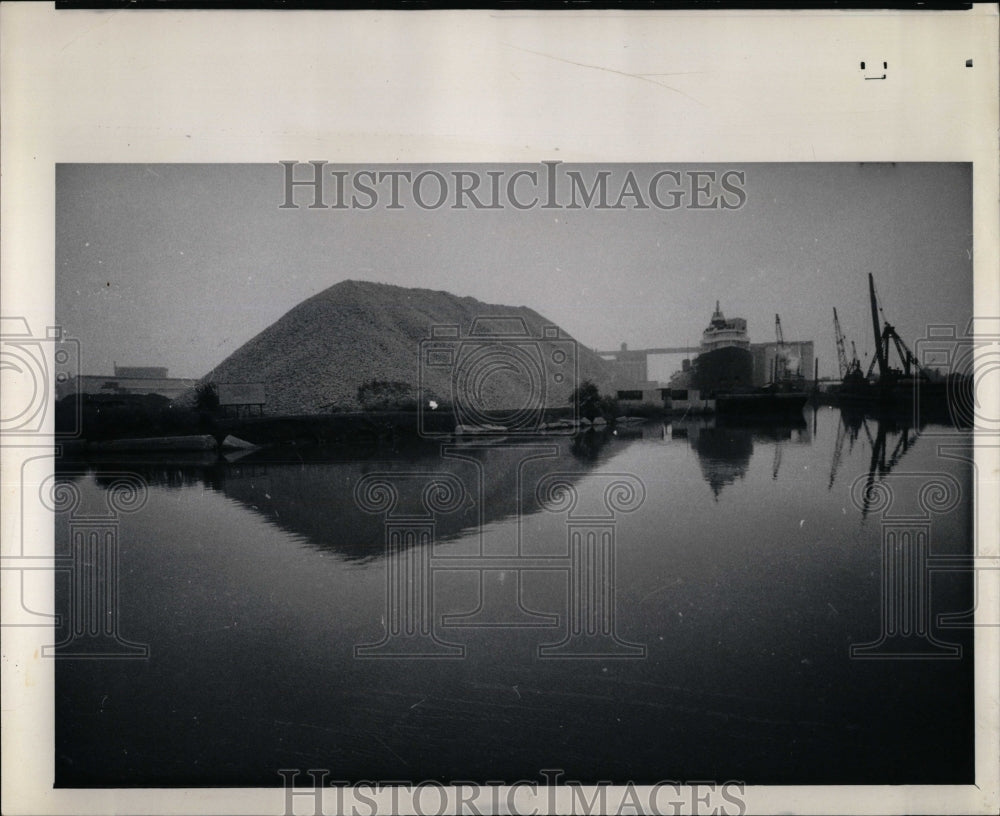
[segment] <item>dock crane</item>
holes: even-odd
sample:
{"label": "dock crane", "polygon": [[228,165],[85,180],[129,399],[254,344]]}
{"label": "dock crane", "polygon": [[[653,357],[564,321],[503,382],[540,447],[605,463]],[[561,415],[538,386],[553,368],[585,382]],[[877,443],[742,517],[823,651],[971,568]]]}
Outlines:
{"label": "dock crane", "polygon": [[[790,348],[785,342],[779,313],[775,314],[776,353],[773,361],[772,378],[772,384],[786,388],[799,389],[804,388],[804,376],[800,369],[801,362],[795,354],[790,354]],[[789,359],[795,359],[795,364],[789,367]]]}
{"label": "dock crane", "polygon": [[836,307],[833,307],[833,316],[839,371],[841,379],[844,379],[848,370],[848,364],[845,347],[844,337],[838,318]]}
{"label": "dock crane", "polygon": [[[896,331],[886,320],[880,333],[878,314],[881,310],[875,291],[873,276],[869,273],[869,284],[871,308],[876,354],[869,366],[866,378],[871,376],[875,365],[878,364],[880,381],[884,386],[891,379],[895,380],[901,376],[907,378],[917,374],[924,379],[928,378],[926,373],[919,365],[916,358]],[[902,370],[889,368],[889,343],[891,339],[903,366]]]}
{"label": "dock crane", "polygon": [[776,354],[774,360],[772,381],[776,383],[786,377],[786,365],[787,365],[783,333],[780,319],[780,315],[776,313],[775,318],[776,346]]}
{"label": "dock crane", "polygon": [[855,345],[852,340],[852,358],[849,362],[846,355],[845,338],[839,320],[836,307],[833,307],[833,315],[838,361],[841,380],[847,380],[853,376],[857,376],[856,372],[860,373],[860,363],[857,357]]}

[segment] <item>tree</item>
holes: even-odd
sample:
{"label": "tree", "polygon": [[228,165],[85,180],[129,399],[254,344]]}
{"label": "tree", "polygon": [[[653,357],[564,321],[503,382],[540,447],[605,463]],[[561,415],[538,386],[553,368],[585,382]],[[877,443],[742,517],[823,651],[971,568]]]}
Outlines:
{"label": "tree", "polygon": [[619,402],[616,398],[609,395],[605,395],[600,398],[599,405],[599,413],[608,419],[616,417],[620,414],[621,410]]}
{"label": "tree", "polygon": [[583,380],[570,396],[569,403],[575,406],[577,414],[590,420],[601,414],[601,396],[597,386],[592,380]]}
{"label": "tree", "polygon": [[210,382],[206,382],[198,385],[196,388],[196,408],[201,411],[216,411],[219,407],[219,399],[217,389],[214,383]]}

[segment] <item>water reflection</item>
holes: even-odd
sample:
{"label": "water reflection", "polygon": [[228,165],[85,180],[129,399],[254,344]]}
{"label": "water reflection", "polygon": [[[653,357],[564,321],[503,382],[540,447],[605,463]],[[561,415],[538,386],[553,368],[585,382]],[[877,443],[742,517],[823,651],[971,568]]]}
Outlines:
{"label": "water reflection", "polygon": [[[811,444],[811,435],[804,420],[758,421],[751,424],[703,418],[670,422],[655,421],[608,430],[590,429],[571,438],[542,437],[533,442],[502,440],[457,441],[446,446],[415,444],[402,451],[376,447],[356,448],[268,448],[226,459],[209,454],[123,455],[86,462],[61,462],[64,470],[94,469],[101,485],[101,472],[126,470],[139,474],[149,485],[178,489],[201,485],[222,494],[320,549],[334,551],[351,560],[379,557],[382,552],[383,520],[358,511],[352,488],[364,476],[377,472],[402,474],[411,471],[454,475],[467,487],[467,500],[460,512],[441,517],[438,526],[439,541],[456,537],[473,528],[538,508],[525,500],[532,487],[523,484],[528,476],[535,480],[546,472],[576,472],[578,479],[633,442],[668,444],[685,439],[697,454],[702,475],[717,500],[724,487],[744,478],[756,443],[775,447],[773,475],[777,479],[784,444]],[[400,501],[412,504],[413,497],[403,494]],[[539,460],[534,468],[524,462],[529,459]],[[420,490],[416,483],[402,490]]]}
{"label": "water reflection", "polygon": [[464,489],[464,500],[456,511],[436,516],[437,541],[446,541],[499,520],[540,510],[532,498],[535,483],[547,472],[568,473],[574,482],[606,460],[612,451],[609,442],[623,443],[610,432],[589,431],[573,438],[541,437],[536,440],[459,441],[444,445],[414,445],[403,451],[381,448],[348,449],[315,447],[294,450],[282,447],[256,451],[232,461],[199,454],[189,457],[123,456],[84,463],[62,462],[59,467],[68,473],[94,469],[98,486],[104,484],[100,473],[126,470],[138,474],[150,485],[178,489],[201,485],[220,493],[318,549],[331,551],[349,560],[380,558],[384,553],[384,517],[363,511],[357,504],[354,488],[363,477],[381,472],[392,478],[399,493],[399,508],[418,507],[426,484],[410,475],[455,477]]}
{"label": "water reflection", "polygon": [[872,493],[871,486],[891,474],[919,437],[922,429],[914,427],[909,417],[885,413],[877,414],[841,409],[838,413],[836,433],[831,460],[828,484],[828,490],[832,490],[837,478],[846,449],[847,457],[851,456],[859,439],[863,437],[868,444],[869,455],[868,472],[861,517],[867,516]]}
{"label": "water reflection", "polygon": [[[531,440],[458,441],[445,445],[417,443],[402,450],[379,448],[270,448],[223,460],[210,454],[124,456],[85,465],[96,470],[99,485],[102,471],[130,470],[152,485],[178,489],[200,485],[222,494],[319,549],[332,551],[350,560],[377,558],[383,553],[383,518],[359,510],[352,487],[367,475],[380,472],[402,475],[412,472],[455,476],[465,487],[466,499],[458,511],[438,518],[438,541],[445,541],[495,521],[539,510],[529,499],[532,485],[547,472],[570,472],[577,480],[632,443],[668,445],[683,441],[696,453],[699,469],[716,502],[726,488],[746,478],[756,447],[772,448],[770,478],[779,479],[786,447],[812,445],[816,434],[817,412],[813,411],[812,426],[801,416],[778,421],[701,418],[651,422],[609,430],[591,429],[572,438],[548,437]],[[838,411],[827,488],[833,490],[845,452],[850,456],[860,438],[868,443],[870,484],[890,474],[920,434],[901,418]],[[401,504],[413,504],[422,486],[401,482]]]}
{"label": "water reflection", "polygon": [[669,429],[671,439],[687,440],[697,454],[702,474],[717,502],[724,487],[744,478],[748,470],[756,443],[775,447],[771,478],[777,479],[781,466],[782,452],[785,445],[811,445],[812,436],[805,421],[801,416],[774,421],[759,420],[752,422],[742,422],[732,419],[722,420],[718,419],[686,420],[672,423]]}
{"label": "water reflection", "polygon": [[570,447],[571,454],[580,461],[587,462],[596,462],[600,457],[602,451],[607,444],[610,436],[606,431],[602,432],[591,428],[573,437]]}
{"label": "water reflection", "polygon": [[[850,660],[849,646],[879,636],[882,530],[849,500],[855,480],[946,469],[971,496],[972,465],[939,457],[936,446],[899,421],[846,415],[826,406],[800,422],[740,424],[698,420],[649,423],[565,439],[548,438],[356,449],[278,447],[238,459],[125,457],[60,464],[64,478],[78,480],[88,516],[118,471],[138,472],[151,486],[148,503],[121,524],[121,634],[151,645],[150,661],[57,661],[55,775],[58,785],[274,785],[280,767],[335,767],[340,779],[535,779],[539,768],[558,767],[578,779],[733,778],[759,784],[963,783],[975,779],[971,661],[933,661],[934,665]],[[436,519],[431,627],[444,643],[467,647],[464,661],[356,659],[355,646],[378,643],[388,629],[385,513],[364,513],[355,505],[355,486],[376,472],[392,477],[403,510],[418,504],[429,475],[441,474],[466,486],[465,502]],[[646,660],[540,660],[538,649],[558,644],[569,628],[572,564],[537,570],[531,560],[564,558],[574,530],[596,521],[590,504],[606,495],[607,476],[629,474],[642,482],[646,499],[638,512],[616,515],[613,589],[618,635],[647,649]],[[971,539],[971,506],[935,519],[933,550],[959,554]],[[968,610],[972,604],[972,584],[935,580],[934,614]],[[534,493],[540,478],[558,471],[580,496],[575,509],[560,509],[559,492]],[[516,600],[538,615],[513,627],[492,625]],[[67,549],[75,519],[56,513],[56,547]],[[429,552],[417,545],[400,562],[414,563]],[[479,556],[500,555],[499,566],[482,567]],[[69,609],[67,579],[56,602]]]}
{"label": "water reflection", "polygon": [[[801,417],[774,422],[759,421],[748,423],[710,419],[677,421],[663,428],[671,440],[686,440],[697,454],[702,474],[717,501],[725,487],[745,478],[754,452],[755,444],[773,447],[771,478],[776,481],[780,474],[786,446],[812,446],[817,431],[818,411],[813,410],[812,425]],[[858,439],[863,436],[868,445],[869,457],[869,485],[889,475],[913,445],[920,433],[905,417],[844,411],[837,411],[836,434],[830,461],[828,489],[834,488],[846,448],[847,456],[852,455]],[[651,429],[651,434],[657,433],[659,429]]]}
{"label": "water reflection", "polygon": [[[702,475],[717,501],[725,487],[745,477],[756,444],[774,447],[773,479],[778,477],[784,445],[811,445],[812,436],[804,418],[744,423],[731,419],[700,418],[668,422],[655,421],[608,430],[590,429],[571,438],[544,437],[534,441],[484,440],[457,441],[446,445],[414,444],[403,450],[380,448],[291,448],[280,446],[222,459],[212,454],[122,455],[83,463],[65,462],[60,466],[68,470],[93,468],[101,485],[100,472],[127,470],[138,474],[150,485],[176,489],[202,485],[244,505],[273,524],[299,536],[318,548],[335,551],[352,560],[378,557],[382,548],[382,520],[360,512],[353,497],[353,486],[366,475],[373,473],[434,472],[456,476],[466,487],[468,499],[461,511],[439,519],[439,541],[455,537],[467,530],[515,515],[528,506],[524,482],[528,475],[535,479],[549,471],[576,471],[579,478],[633,442],[668,444],[685,439],[697,455]],[[526,460],[545,461],[526,473]],[[403,495],[404,504],[414,498]]]}
{"label": "water reflection", "polygon": [[753,453],[753,435],[748,429],[720,427],[701,427],[688,437],[692,446],[698,454],[702,472],[717,501],[723,487],[744,478]]}
{"label": "water reflection", "polygon": [[863,495],[862,518],[866,517],[870,509],[873,494],[872,485],[889,475],[908,451],[919,435],[908,423],[898,423],[893,419],[878,420],[873,431],[866,419],[862,417],[861,426],[870,445],[870,461],[866,485]]}

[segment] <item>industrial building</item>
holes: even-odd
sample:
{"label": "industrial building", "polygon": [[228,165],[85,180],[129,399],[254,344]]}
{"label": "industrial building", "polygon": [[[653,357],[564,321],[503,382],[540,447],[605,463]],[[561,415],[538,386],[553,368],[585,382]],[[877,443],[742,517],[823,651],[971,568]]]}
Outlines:
{"label": "industrial building", "polygon": [[[780,354],[786,359],[786,370],[788,374],[800,374],[810,387],[814,377],[814,345],[811,341],[785,341],[780,348]],[[753,358],[753,386],[762,387],[770,382],[774,371],[775,361],[779,356],[779,345],[775,342],[753,343],[749,347]]]}
{"label": "industrial building", "polygon": [[[615,373],[616,380],[623,387],[649,392],[658,387],[659,383],[648,380],[648,355],[686,353],[695,356],[701,351],[700,347],[685,347],[642,349],[630,349],[623,343],[620,350],[598,352]],[[802,341],[783,341],[780,347],[786,362],[785,372],[789,374],[797,373],[802,375],[807,386],[811,386],[814,376],[814,344],[812,340]],[[779,353],[779,344],[775,342],[751,343],[749,347],[753,360],[752,387],[762,387],[771,381],[774,371],[775,360]],[[690,371],[690,361],[684,359],[683,372]]]}
{"label": "industrial building", "polygon": [[173,400],[197,385],[197,379],[181,378],[169,378],[167,367],[141,367],[119,366],[115,363],[113,375],[78,375],[57,387],[57,397],[61,398],[72,394],[79,394],[91,396],[116,396],[154,394]]}

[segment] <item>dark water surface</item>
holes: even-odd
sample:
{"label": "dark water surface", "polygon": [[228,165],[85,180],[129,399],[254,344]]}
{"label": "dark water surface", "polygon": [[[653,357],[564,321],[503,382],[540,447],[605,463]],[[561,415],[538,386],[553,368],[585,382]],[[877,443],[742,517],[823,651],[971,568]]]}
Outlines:
{"label": "dark water surface", "polygon": [[[969,446],[971,435],[929,427],[916,431],[873,419],[844,422],[836,408],[821,408],[792,423],[721,428],[712,422],[657,423],[582,439],[540,438],[505,442],[358,451],[283,448],[258,452],[231,463],[142,460],[64,464],[63,480],[75,482],[86,504],[101,506],[110,471],[133,471],[149,483],[146,505],[120,521],[119,631],[124,638],[150,646],[148,659],[56,661],[56,783],[60,786],[276,786],[279,768],[322,768],[339,780],[540,780],[540,770],[557,768],[580,781],[742,780],[750,784],[972,783],[973,779],[973,654],[967,629],[933,629],[936,638],[964,646],[960,660],[852,660],[850,646],[879,639],[884,511],[871,490],[869,506],[851,496],[856,479],[891,486],[896,516],[919,517],[921,473],[952,476],[962,495],[955,509],[930,516],[933,554],[972,552],[972,476],[969,464],[940,454],[938,445]],[[373,492],[366,513],[354,491],[377,473],[399,494],[389,522],[404,527],[433,518],[435,543],[403,540],[406,563],[435,564],[433,576],[403,575],[407,596],[425,599],[436,638],[460,658],[368,659],[355,656],[355,646],[383,641],[387,611],[386,515]],[[563,642],[572,619],[567,537],[581,524],[605,530],[613,528],[613,570],[600,573],[614,588],[614,628],[626,656],[644,647],[644,656],[560,659],[538,647]],[[972,580],[955,571],[932,578],[932,614],[964,611],[972,607]],[[432,472],[440,490],[459,484],[463,494],[442,512],[427,512],[423,490]],[[609,483],[631,484],[633,508],[605,504]],[[70,519],[56,515],[57,552],[68,547]],[[461,568],[460,556],[479,566],[482,555],[499,557],[502,569]],[[550,557],[551,569],[517,569],[542,556]],[[602,586],[574,584],[577,602]],[[545,490],[556,472],[568,488]],[[433,580],[422,595],[407,582]],[[573,509],[562,503],[570,489],[577,495]]]}

